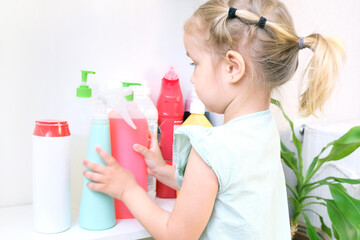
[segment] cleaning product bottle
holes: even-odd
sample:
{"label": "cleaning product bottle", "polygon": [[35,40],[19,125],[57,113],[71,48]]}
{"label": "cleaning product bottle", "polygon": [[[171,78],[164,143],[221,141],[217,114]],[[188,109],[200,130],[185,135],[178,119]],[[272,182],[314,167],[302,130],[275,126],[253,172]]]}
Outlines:
{"label": "cleaning product bottle", "polygon": [[[147,147],[149,143],[148,138],[148,125],[145,116],[138,110],[135,102],[133,102],[133,94],[128,95],[124,95],[124,89],[119,92],[111,95],[113,96],[108,96],[107,102],[108,106],[114,109],[109,113],[111,148],[112,155],[122,167],[132,172],[138,184],[147,192],[147,167],[143,156],[133,150],[133,145],[137,143]],[[122,201],[115,199],[115,210],[117,219],[123,219],[134,218],[134,217]],[[127,101],[125,101],[125,96],[126,96]]]}
{"label": "cleaning product bottle", "polygon": [[190,116],[183,122],[182,126],[187,125],[199,125],[205,127],[212,127],[212,126],[208,119],[206,118],[205,113],[205,106],[197,96],[197,94],[192,100],[189,111],[190,111]]}
{"label": "cleaning product bottle", "polygon": [[[103,193],[94,191],[88,188],[87,185],[91,181],[84,177],[83,185],[79,217],[79,227],[89,230],[104,230],[113,227],[116,223],[115,214],[114,199],[111,197]],[[111,155],[110,133],[109,122],[104,104],[99,101],[98,103],[97,110],[93,117],[90,130],[90,135],[87,153],[87,160],[102,165],[106,165],[95,149],[96,146],[99,146]]]}
{"label": "cleaning product bottle", "polygon": [[147,85],[145,81],[144,83],[139,86],[137,86],[133,87],[134,93],[134,100],[137,104],[139,109],[145,116],[148,122],[149,130],[154,136],[157,136],[158,130],[158,111],[155,105],[151,99],[150,97],[151,93],[151,89]]}
{"label": "cleaning product bottle", "polygon": [[194,84],[189,91],[188,89],[187,95],[186,93],[185,104],[185,109],[183,118],[183,122],[189,117],[191,113],[190,114],[190,110],[191,104],[195,97],[196,99],[197,97],[197,95],[195,91]]}
{"label": "cleaning product bottle", "polygon": [[69,127],[72,135],[70,148],[71,170],[71,201],[72,209],[79,211],[80,206],[83,181],[81,172],[85,169],[81,160],[86,158],[87,148],[89,139],[90,127],[94,109],[92,105],[93,103],[93,89],[88,86],[88,74],[95,74],[95,72],[81,70],[81,85],[74,84],[74,91],[73,96],[71,99],[69,122]]}
{"label": "cleaning product bottle", "polygon": [[35,122],[35,128],[33,134],[32,144],[33,168],[33,222],[35,230],[42,233],[55,233],[62,232],[71,227],[71,213],[70,174],[70,143],[71,137],[67,121],[49,120],[39,120]]}
{"label": "cleaning product bottle", "polygon": [[[189,117],[191,113],[190,110],[192,103],[195,102],[200,101],[196,93],[194,85],[192,85],[191,89],[187,91],[185,102],[185,110],[183,119],[183,123]],[[210,113],[205,110],[205,116],[209,121],[209,117],[208,116],[209,114]],[[201,111],[202,113],[202,110]]]}
{"label": "cleaning product bottle", "polygon": [[[172,150],[174,129],[180,126],[182,123],[184,111],[184,104],[178,76],[173,67],[172,66],[162,79],[162,84],[161,88],[160,95],[157,102],[157,106],[159,117],[159,141],[160,149],[165,160],[167,164],[172,165],[172,156],[173,152]],[[158,181],[157,182],[157,186],[156,188],[157,196],[161,198],[176,198],[176,191]]]}
{"label": "cleaning product bottle", "polygon": [[[123,87],[131,87],[134,92],[134,100],[137,104],[138,109],[143,113],[148,123],[149,132],[153,134],[157,138],[158,124],[158,112],[155,106],[150,97],[151,89],[147,87],[146,82],[142,84],[138,83],[123,82]],[[148,191],[148,194],[151,199],[155,199],[156,195],[156,178],[152,176],[148,175],[148,183],[147,187]]]}
{"label": "cleaning product bottle", "polygon": [[75,117],[73,117],[77,119],[70,122],[70,128],[74,134],[79,135],[88,135],[91,123],[91,119],[93,114],[92,99],[92,89],[89,87],[87,82],[88,74],[96,74],[92,71],[87,71],[81,70],[82,80],[81,84],[76,90],[76,97],[74,105],[75,105],[76,110]]}

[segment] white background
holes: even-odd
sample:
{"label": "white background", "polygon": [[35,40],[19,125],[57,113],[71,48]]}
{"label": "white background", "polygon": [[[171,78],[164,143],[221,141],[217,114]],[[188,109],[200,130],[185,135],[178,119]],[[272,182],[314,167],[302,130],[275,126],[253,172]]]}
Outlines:
{"label": "white background", "polygon": [[[38,0],[0,0],[0,107],[0,207],[31,203],[32,183],[31,138],[35,119],[68,119],[73,106],[72,101],[81,79],[80,70],[93,70],[97,74],[89,76],[89,83],[95,90],[114,85],[121,81],[147,81],[152,89],[152,99],[156,102],[160,88],[161,78],[169,66],[174,65],[179,74],[184,95],[190,88],[189,78],[193,69],[189,64],[191,60],[186,57],[182,41],[183,23],[204,0],[140,0],[136,1],[112,0],[56,0],[52,1]],[[359,17],[360,2],[356,0],[343,1],[339,0],[284,0],[293,16],[298,36],[305,36],[315,32],[338,37],[344,41],[348,59],[342,69],[339,85],[318,119],[310,119],[311,121],[331,123],[343,121],[360,119],[360,83],[359,79],[360,71],[360,36]],[[292,81],[283,86],[276,95],[282,102],[288,114],[293,118],[298,118],[297,101],[299,72]],[[299,69],[303,69],[311,53],[308,49],[300,52],[300,64]],[[272,108],[277,119],[280,131],[287,128],[278,111]]]}

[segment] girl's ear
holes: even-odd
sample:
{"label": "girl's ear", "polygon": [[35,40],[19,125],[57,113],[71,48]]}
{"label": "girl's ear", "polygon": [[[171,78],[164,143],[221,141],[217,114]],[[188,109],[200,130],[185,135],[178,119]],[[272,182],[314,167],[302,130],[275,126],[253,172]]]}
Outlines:
{"label": "girl's ear", "polygon": [[236,83],[241,80],[245,73],[245,62],[243,57],[239,52],[231,50],[229,50],[226,54],[227,65],[226,66],[226,74],[229,75],[228,81],[231,83]]}

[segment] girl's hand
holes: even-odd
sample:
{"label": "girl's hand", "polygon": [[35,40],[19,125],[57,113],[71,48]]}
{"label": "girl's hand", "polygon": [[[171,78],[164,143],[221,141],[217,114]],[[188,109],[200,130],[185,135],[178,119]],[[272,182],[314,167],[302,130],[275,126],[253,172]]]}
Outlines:
{"label": "girl's hand", "polygon": [[132,173],[129,171],[123,168],[117,163],[115,159],[98,146],[96,150],[100,156],[104,161],[108,165],[106,166],[84,160],[83,163],[90,171],[85,170],[82,174],[90,180],[95,182],[86,184],[90,189],[104,193],[118,199],[122,199],[125,192],[137,186],[137,183]]}
{"label": "girl's hand", "polygon": [[160,171],[159,171],[162,167],[166,166],[166,164],[162,156],[161,151],[159,147],[157,138],[151,133],[149,133],[151,138],[150,141],[150,147],[149,149],[146,147],[139,144],[134,144],[133,147],[134,150],[144,156],[146,164],[147,164],[148,168],[148,174],[157,178],[159,176],[157,176]]}

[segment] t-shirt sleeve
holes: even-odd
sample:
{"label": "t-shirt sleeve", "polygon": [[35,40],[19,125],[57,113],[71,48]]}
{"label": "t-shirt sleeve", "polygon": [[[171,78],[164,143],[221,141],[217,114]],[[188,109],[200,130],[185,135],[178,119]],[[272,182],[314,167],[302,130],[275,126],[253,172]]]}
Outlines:
{"label": "t-shirt sleeve", "polygon": [[214,128],[207,128],[199,126],[193,125],[183,126],[177,129],[174,134],[173,155],[173,160],[176,167],[175,178],[180,188],[181,187],[187,164],[191,149],[194,148],[206,164],[213,170],[217,177],[219,184],[219,192],[221,192],[223,188],[224,176],[226,176],[225,172],[226,170],[222,165],[219,157],[218,150],[216,147],[216,142],[221,139],[216,139],[216,133],[214,133]]}

